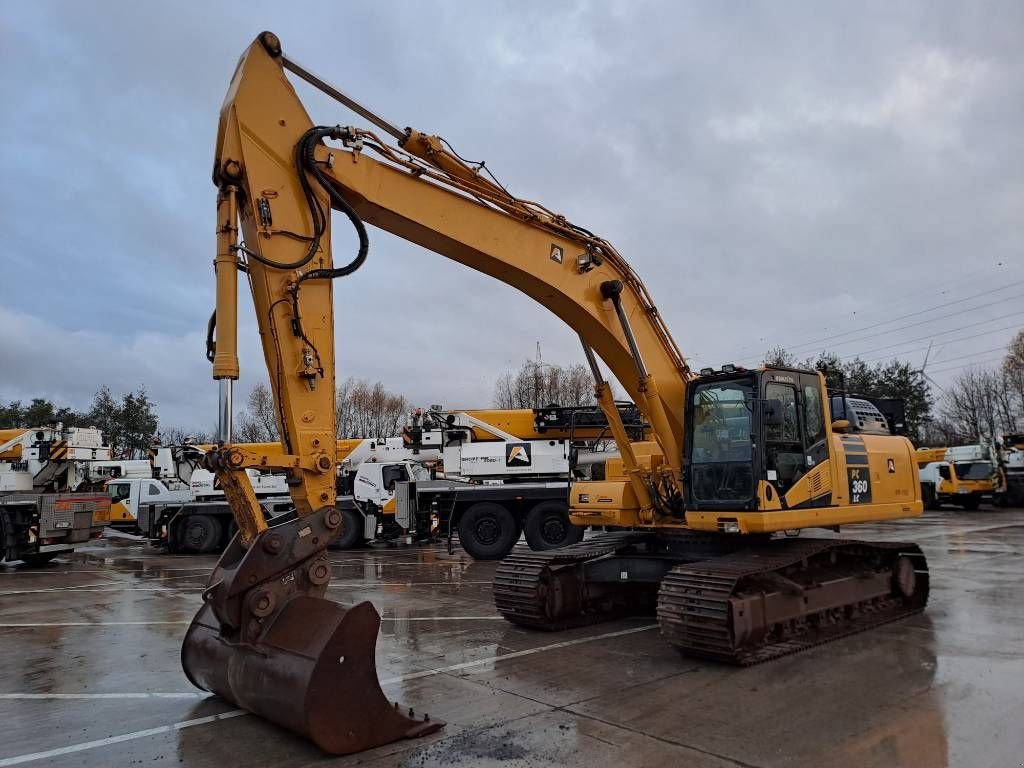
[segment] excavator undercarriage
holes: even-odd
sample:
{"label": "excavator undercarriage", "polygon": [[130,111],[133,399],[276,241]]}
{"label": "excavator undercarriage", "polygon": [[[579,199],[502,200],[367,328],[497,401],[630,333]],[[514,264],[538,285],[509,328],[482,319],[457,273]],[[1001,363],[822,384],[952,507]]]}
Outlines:
{"label": "excavator undercarriage", "polygon": [[928,598],[929,578],[925,558],[917,545],[832,539],[788,538],[750,542],[713,534],[617,532],[598,535],[578,545],[547,552],[516,551],[500,563],[495,575],[494,596],[497,609],[512,623],[544,630],[557,630],[631,616],[656,614],[664,637],[683,654],[746,666],[790,654],[923,611]]}

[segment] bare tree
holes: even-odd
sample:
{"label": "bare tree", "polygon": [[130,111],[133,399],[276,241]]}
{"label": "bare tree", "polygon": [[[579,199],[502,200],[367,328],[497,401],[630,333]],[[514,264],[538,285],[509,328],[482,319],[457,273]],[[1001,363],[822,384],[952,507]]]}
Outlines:
{"label": "bare tree", "polygon": [[207,444],[213,442],[213,433],[205,430],[190,430],[179,427],[167,426],[161,426],[155,438],[156,444],[166,446],[181,445],[189,443],[198,444]]}
{"label": "bare tree", "polygon": [[367,381],[349,378],[338,387],[336,399],[337,433],[339,437],[385,437],[396,436],[405,423],[410,407],[406,397],[388,391],[380,381],[370,385]]}
{"label": "bare tree", "polygon": [[581,364],[563,366],[527,360],[517,371],[506,371],[498,377],[495,384],[493,402],[495,407],[504,409],[539,408],[553,404],[565,406],[584,406],[594,404],[594,384],[589,370]]}
{"label": "bare tree", "polygon": [[969,369],[958,377],[945,393],[942,405],[942,416],[973,441],[994,437],[1002,423],[999,415],[998,400],[998,391],[1003,383],[999,374],[992,370],[980,369]]}
{"label": "bare tree", "polygon": [[243,442],[271,442],[279,440],[277,425],[275,404],[269,387],[263,383],[257,383],[249,394],[246,410],[236,414],[234,439]]}
{"label": "bare tree", "polygon": [[1000,398],[1000,409],[1003,414],[1005,428],[1010,432],[1016,432],[1024,430],[1024,329],[1017,333],[1008,346],[1008,352],[1002,364],[1001,371],[1003,382],[1003,392]]}

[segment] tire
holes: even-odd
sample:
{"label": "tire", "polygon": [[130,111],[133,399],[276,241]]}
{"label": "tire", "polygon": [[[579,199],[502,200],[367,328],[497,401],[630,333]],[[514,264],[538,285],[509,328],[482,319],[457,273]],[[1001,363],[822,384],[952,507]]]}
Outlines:
{"label": "tire", "polygon": [[490,502],[481,502],[473,505],[463,512],[458,523],[459,539],[464,550],[476,560],[497,560],[506,556],[511,550],[521,534],[521,529],[514,515],[506,508],[498,504]]}
{"label": "tire", "polygon": [[981,503],[981,499],[977,497],[973,497],[963,501],[959,504],[964,510],[975,511],[979,509]]}
{"label": "tire", "polygon": [[178,531],[179,550],[186,553],[205,554],[219,551],[221,543],[222,529],[221,521],[214,517],[207,515],[190,515],[178,523]]}
{"label": "tire", "polygon": [[346,550],[355,548],[365,544],[364,531],[364,519],[362,514],[351,508],[341,508],[343,524],[341,534],[332,541],[328,548],[335,550]]}
{"label": "tire", "polygon": [[556,501],[541,502],[531,509],[526,518],[524,529],[527,542],[532,550],[538,551],[559,548],[578,543],[583,539],[584,528],[572,524],[569,519],[568,507],[565,503]]}
{"label": "tire", "polygon": [[31,568],[41,567],[48,564],[56,557],[58,553],[42,553],[44,554],[22,555],[21,559],[25,566]]}

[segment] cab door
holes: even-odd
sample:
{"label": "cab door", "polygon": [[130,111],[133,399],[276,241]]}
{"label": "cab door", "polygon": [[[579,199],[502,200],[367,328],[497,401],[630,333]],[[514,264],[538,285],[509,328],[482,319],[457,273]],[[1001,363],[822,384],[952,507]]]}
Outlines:
{"label": "cab door", "polygon": [[798,375],[775,375],[766,381],[763,392],[766,413],[770,415],[763,421],[764,449],[764,466],[766,479],[773,485],[780,496],[784,496],[795,483],[805,472],[805,449],[798,397]]}
{"label": "cab door", "polygon": [[[762,392],[766,407],[775,417],[763,424],[765,477],[783,498],[797,482],[829,457],[825,419],[825,410],[818,377],[812,373],[789,372],[769,373]],[[830,497],[825,494],[803,504],[813,506],[828,506]]]}
{"label": "cab door", "polygon": [[[800,404],[800,415],[802,422],[802,435],[804,443],[805,471],[809,472],[829,459],[829,443],[826,425],[827,414],[818,375],[801,374],[799,382],[800,388],[798,400]],[[829,506],[831,502],[831,493],[825,493],[811,501],[811,506]]]}

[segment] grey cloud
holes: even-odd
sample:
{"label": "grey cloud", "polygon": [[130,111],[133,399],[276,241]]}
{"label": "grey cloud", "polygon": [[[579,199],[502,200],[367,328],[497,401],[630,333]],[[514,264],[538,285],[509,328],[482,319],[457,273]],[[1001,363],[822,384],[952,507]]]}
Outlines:
{"label": "grey cloud", "polygon": [[[217,114],[237,56],[262,27],[276,30],[294,57],[400,124],[443,134],[467,157],[484,160],[515,193],[541,201],[613,240],[646,280],[683,349],[703,365],[754,355],[772,344],[808,341],[1021,279],[1024,133],[1024,7],[1017,3],[712,4],[698,3],[441,3],[412,10],[407,4],[145,3],[10,2],[1,11],[6,32],[0,86],[7,109],[2,114],[1,309],[20,335],[0,334],[0,399],[52,392],[80,406],[101,383],[147,384],[169,422],[205,427],[212,418],[212,391],[200,337],[212,301],[213,195],[209,174]],[[371,232],[372,252],[366,268],[336,287],[339,374],[378,378],[420,402],[472,405],[489,402],[494,376],[532,354],[538,339],[550,361],[580,358],[573,332],[514,290],[382,233]],[[249,312],[243,321],[243,375],[249,384],[262,376],[254,322]],[[347,122],[355,119],[318,94],[300,90],[317,122]],[[939,350],[940,362],[978,350],[968,343]],[[341,255],[351,248],[350,234],[339,221],[335,245]],[[971,321],[1007,313],[1005,303],[978,310]],[[967,321],[954,316],[933,326],[939,331]],[[881,340],[838,348],[857,353]]]}

